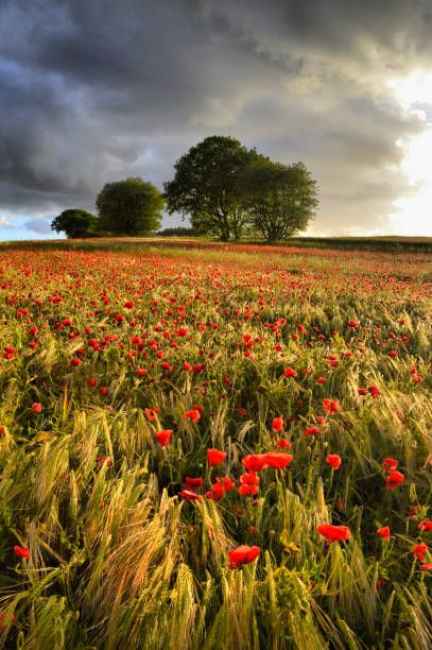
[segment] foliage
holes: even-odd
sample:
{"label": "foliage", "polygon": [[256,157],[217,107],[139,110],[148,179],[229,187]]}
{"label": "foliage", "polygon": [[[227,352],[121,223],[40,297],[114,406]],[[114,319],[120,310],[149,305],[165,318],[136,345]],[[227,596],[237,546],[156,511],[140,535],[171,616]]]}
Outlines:
{"label": "foliage", "polygon": [[[198,650],[297,650],[324,649],[427,650],[432,647],[431,564],[432,353],[430,344],[432,287],[429,255],[359,253],[354,260],[351,252],[195,243],[191,248],[155,249],[152,242],[133,253],[74,249],[74,242],[66,242],[63,250],[4,250],[1,261],[0,316],[3,324],[0,341],[0,561],[0,646],[7,648]],[[345,541],[327,541],[319,532],[325,523],[343,527]],[[245,472],[246,456],[264,464],[258,472]],[[293,458],[279,470],[280,453]],[[232,565],[233,550],[243,559]]]}
{"label": "foliage", "polygon": [[100,229],[113,234],[130,235],[138,235],[147,234],[157,230],[160,224],[165,201],[156,187],[151,183],[138,178],[129,178],[125,180],[106,184],[99,194],[96,203],[100,220]]}
{"label": "foliage", "polygon": [[183,227],[179,226],[181,227],[176,227],[166,228],[162,230],[158,231],[157,236],[166,237],[177,237],[192,236],[196,236],[201,233],[195,229],[191,227]]}
{"label": "foliage", "polygon": [[251,160],[255,160],[259,155],[253,150],[249,150],[234,138],[221,136],[210,136],[192,148],[175,163],[175,178],[164,185],[168,213],[178,212],[184,215],[190,215],[192,226],[199,231],[213,234],[227,242],[230,238],[239,239],[248,220],[248,215],[242,202],[242,195],[239,189],[239,179],[241,173]]}
{"label": "foliage", "polygon": [[93,236],[97,228],[98,220],[96,216],[84,210],[78,209],[69,209],[63,211],[61,214],[54,218],[50,228],[58,233],[64,232],[68,238],[83,238]]}
{"label": "foliage", "polygon": [[317,196],[316,183],[302,162],[288,166],[273,162],[267,159],[259,158],[245,168],[241,181],[241,185],[252,223],[258,232],[269,242],[285,240],[306,228],[318,204]]}

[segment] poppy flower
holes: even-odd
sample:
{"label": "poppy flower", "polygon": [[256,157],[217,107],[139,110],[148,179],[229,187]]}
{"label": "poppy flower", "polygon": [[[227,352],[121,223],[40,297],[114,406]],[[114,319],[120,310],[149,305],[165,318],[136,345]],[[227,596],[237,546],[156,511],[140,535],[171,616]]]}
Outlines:
{"label": "poppy flower", "polygon": [[254,472],[261,471],[266,465],[266,460],[264,454],[252,454],[244,457],[241,462],[243,466],[246,470]]}
{"label": "poppy flower", "polygon": [[349,319],[347,323],[348,327],[352,329],[358,329],[360,326],[360,321],[359,321],[355,319]]}
{"label": "poppy flower", "polygon": [[326,524],[322,524],[317,527],[317,532],[322,536],[329,542],[342,541],[348,541],[351,537],[351,531],[347,526],[339,525]]}
{"label": "poppy flower", "polygon": [[77,367],[81,365],[81,361],[80,359],[75,357],[71,360],[70,365],[73,367]]}
{"label": "poppy flower", "polygon": [[327,398],[322,401],[323,408],[326,412],[328,415],[334,414],[340,411],[342,407],[339,401],[335,399],[331,399]]}
{"label": "poppy flower", "polygon": [[14,552],[16,557],[28,560],[30,557],[30,552],[28,548],[26,547],[22,547],[18,545],[14,545]]}
{"label": "poppy flower", "polygon": [[242,545],[229,552],[228,555],[230,566],[233,569],[252,562],[259,556],[261,551],[259,546],[254,546],[250,547],[246,545]]}
{"label": "poppy flower", "polygon": [[190,420],[191,422],[196,423],[201,419],[201,413],[197,408],[193,408],[184,413],[184,417]]}
{"label": "poppy flower", "polygon": [[426,519],[419,523],[418,528],[420,530],[424,532],[428,532],[432,531],[432,520],[430,519]]}
{"label": "poppy flower", "polygon": [[43,408],[42,404],[38,402],[34,402],[32,405],[31,410],[32,408],[33,413],[38,414],[39,414],[42,412]]}
{"label": "poppy flower", "polygon": [[357,390],[358,395],[363,396],[367,395],[368,393],[368,388],[366,387],[358,387]]}
{"label": "poppy flower", "polygon": [[427,562],[429,563],[422,563],[420,566],[420,570],[423,571],[427,571],[432,570],[432,562]]}
{"label": "poppy flower", "polygon": [[93,377],[87,379],[87,383],[88,387],[93,388],[95,388],[97,385],[97,379]]}
{"label": "poppy flower", "polygon": [[184,484],[185,484],[187,488],[198,488],[203,486],[204,480],[202,477],[194,477],[186,476],[184,479]]}
{"label": "poppy flower", "polygon": [[399,461],[394,458],[390,457],[388,457],[384,459],[382,464],[383,466],[384,471],[388,472],[397,469],[399,462]]}
{"label": "poppy flower", "polygon": [[388,541],[389,540],[391,536],[391,532],[390,527],[386,526],[387,527],[382,527],[378,529],[377,530],[377,535],[382,539],[386,541]]}
{"label": "poppy flower", "polygon": [[101,386],[99,390],[99,394],[104,397],[104,396],[108,396],[109,392],[109,388],[105,386]]}
{"label": "poppy flower", "polygon": [[287,467],[293,460],[293,456],[282,452],[268,452],[264,454],[265,460],[265,465],[272,468],[277,469],[282,469]]}
{"label": "poppy flower", "polygon": [[392,491],[401,485],[405,482],[406,478],[404,474],[396,470],[390,470],[385,480],[386,486],[388,490]]}
{"label": "poppy flower", "polygon": [[212,448],[207,450],[207,457],[208,465],[211,466],[216,466],[222,464],[225,460],[227,453],[217,449]]}
{"label": "poppy flower", "polygon": [[232,491],[235,487],[235,481],[231,478],[228,476],[224,476],[226,477],[221,477],[217,478],[217,483],[223,485],[225,491],[228,492]]}
{"label": "poppy flower", "polygon": [[140,367],[136,369],[135,373],[136,377],[140,378],[144,377],[147,373],[147,369],[142,367]]}
{"label": "poppy flower", "polygon": [[239,495],[244,496],[254,496],[258,494],[258,485],[241,484],[238,489],[238,491]]}
{"label": "poppy flower", "polygon": [[282,416],[278,416],[273,419],[272,424],[272,430],[275,432],[280,433],[284,428],[284,420]]}
{"label": "poppy flower", "polygon": [[329,454],[326,459],[326,463],[334,470],[338,470],[341,466],[342,465],[342,461],[341,457],[337,454]]}
{"label": "poppy flower", "polygon": [[296,378],[298,373],[297,372],[297,371],[290,367],[288,367],[283,369],[283,376],[287,378]]}
{"label": "poppy flower", "polygon": [[370,395],[374,398],[376,398],[381,395],[381,392],[378,386],[374,385],[368,387],[368,391]]}
{"label": "poppy flower", "polygon": [[155,407],[157,408],[145,408],[144,411],[145,417],[146,415],[147,420],[151,421],[155,421],[157,416],[160,412],[159,408]]}
{"label": "poppy flower", "polygon": [[186,500],[192,501],[194,500],[198,500],[202,498],[201,495],[200,495],[193,491],[188,489],[183,489],[178,493],[180,497]]}
{"label": "poppy flower", "polygon": [[241,473],[239,480],[240,480],[240,484],[245,485],[249,485],[258,486],[260,482],[260,477],[254,472],[247,472],[242,474]]}
{"label": "poppy flower", "polygon": [[320,434],[320,430],[318,427],[314,426],[308,426],[304,431],[304,435],[307,436],[314,436]]}
{"label": "poppy flower", "polygon": [[290,449],[292,446],[291,442],[289,440],[285,439],[281,438],[283,439],[278,439],[276,445],[279,448],[285,448]]}
{"label": "poppy flower", "polygon": [[223,483],[220,483],[216,482],[218,483],[213,484],[211,490],[207,491],[206,495],[208,499],[212,499],[216,501],[220,500],[225,494],[225,489]]}
{"label": "poppy flower", "polygon": [[173,433],[173,430],[169,429],[165,429],[157,432],[155,434],[156,439],[160,446],[163,447],[168,446],[171,442],[172,437]]}
{"label": "poppy flower", "polygon": [[422,562],[428,550],[428,546],[424,543],[420,543],[415,545],[414,545],[412,549],[412,553],[418,560]]}

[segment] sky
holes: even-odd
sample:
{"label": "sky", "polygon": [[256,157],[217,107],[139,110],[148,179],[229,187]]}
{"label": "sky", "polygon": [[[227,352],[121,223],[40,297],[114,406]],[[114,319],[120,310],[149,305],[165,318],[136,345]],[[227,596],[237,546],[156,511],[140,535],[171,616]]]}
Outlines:
{"label": "sky", "polygon": [[[303,161],[319,184],[320,207],[306,234],[321,236],[375,234],[432,235],[432,170],[427,168],[432,145],[432,5],[429,0],[312,0],[121,0],[0,0],[0,240],[54,238],[49,222],[64,209],[79,207],[95,212],[95,198],[105,183],[137,175],[163,188],[163,183],[173,178],[175,160],[208,135],[228,135],[281,163]],[[164,216],[163,226],[182,225],[180,216]]]}

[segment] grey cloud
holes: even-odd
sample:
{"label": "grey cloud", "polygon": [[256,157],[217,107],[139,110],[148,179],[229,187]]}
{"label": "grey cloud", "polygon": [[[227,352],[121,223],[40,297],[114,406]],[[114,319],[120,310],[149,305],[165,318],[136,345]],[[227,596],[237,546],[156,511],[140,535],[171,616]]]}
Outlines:
{"label": "grey cloud", "polygon": [[350,227],[384,226],[394,200],[410,189],[398,169],[401,153],[394,141],[420,132],[424,125],[416,115],[404,115],[385,86],[386,78],[403,74],[416,65],[431,65],[431,13],[421,0],[364,1],[320,0],[304,4],[293,0],[274,0],[264,3],[254,0],[174,0],[169,2],[126,0],[120,3],[115,0],[42,0],[30,4],[24,0],[0,0],[0,208],[27,214],[54,213],[73,206],[94,210],[95,196],[104,183],[130,175],[140,175],[160,185],[172,175],[174,161],[201,138],[214,133],[229,134],[281,161],[304,160],[321,183],[321,209],[317,221],[324,231],[333,232]]}

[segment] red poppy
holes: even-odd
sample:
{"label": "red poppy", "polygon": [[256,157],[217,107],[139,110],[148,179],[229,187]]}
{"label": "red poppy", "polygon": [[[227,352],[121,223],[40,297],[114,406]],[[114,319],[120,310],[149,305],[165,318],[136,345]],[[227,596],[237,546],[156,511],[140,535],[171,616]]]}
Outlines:
{"label": "red poppy", "polygon": [[413,555],[420,561],[422,562],[423,561],[425,556],[428,551],[428,546],[424,543],[420,543],[413,546],[412,551]]}
{"label": "red poppy", "polygon": [[386,541],[388,541],[389,540],[391,536],[391,532],[390,527],[386,526],[387,527],[382,527],[378,529],[377,530],[377,535],[382,539]]}
{"label": "red poppy", "polygon": [[87,380],[87,385],[91,388],[93,388],[97,386],[97,379],[92,377]]}
{"label": "red poppy", "polygon": [[368,388],[366,387],[358,387],[357,391],[358,395],[363,396],[367,395],[368,393]]}
{"label": "red poppy", "polygon": [[146,408],[144,409],[144,413],[146,417],[149,421],[155,421],[158,414],[159,414],[160,410],[158,407],[154,407],[156,408]]}
{"label": "red poppy", "polygon": [[241,484],[244,485],[249,485],[258,486],[260,482],[260,477],[254,472],[245,472],[247,473],[241,474],[239,479]]}
{"label": "red poppy", "polygon": [[325,398],[322,403],[323,407],[327,414],[334,414],[340,411],[342,407],[339,401],[335,399],[333,399]]}
{"label": "red poppy", "polygon": [[320,434],[320,430],[318,427],[314,426],[308,426],[304,431],[304,435],[307,436],[312,436]]}
{"label": "red poppy", "polygon": [[349,319],[347,323],[348,327],[352,329],[358,329],[360,326],[360,321],[359,321],[355,319]]}
{"label": "red poppy", "polygon": [[254,496],[258,494],[258,485],[241,484],[238,489],[238,491],[239,495],[244,496]]}
{"label": "red poppy", "polygon": [[272,424],[272,430],[275,432],[279,433],[284,430],[284,420],[282,416],[278,416],[273,419]]}
{"label": "red poppy", "polygon": [[73,367],[77,367],[81,365],[81,360],[78,358],[73,358],[70,363],[71,366]]}
{"label": "red poppy", "polygon": [[298,373],[293,368],[289,367],[283,369],[283,376],[287,378],[296,378]]}
{"label": "red poppy", "polygon": [[405,482],[406,478],[404,474],[396,470],[390,470],[385,480],[386,486],[388,490],[392,491],[401,485]]}
{"label": "red poppy", "polygon": [[432,562],[427,562],[429,563],[422,563],[420,566],[420,570],[423,571],[427,571],[432,570]]}
{"label": "red poppy", "polygon": [[266,460],[264,454],[252,454],[246,456],[241,460],[242,464],[246,470],[254,472],[261,471],[266,465]]}
{"label": "red poppy", "polygon": [[184,414],[184,417],[190,420],[191,422],[196,423],[201,419],[201,412],[197,408],[193,408],[189,410]]}
{"label": "red poppy", "polygon": [[186,476],[184,480],[184,484],[185,484],[187,488],[198,488],[203,486],[204,480],[202,477],[194,477]]}
{"label": "red poppy", "polygon": [[341,466],[342,465],[342,461],[341,457],[337,454],[329,454],[326,459],[326,463],[334,470],[338,470]]}
{"label": "red poppy", "polygon": [[342,541],[346,541],[351,538],[351,534],[350,529],[346,526],[340,525],[324,524],[320,524],[317,529],[318,533],[322,536],[329,542]]}
{"label": "red poppy", "polygon": [[217,449],[212,448],[207,450],[207,457],[208,465],[211,466],[216,466],[222,464],[225,460],[227,453]]}
{"label": "red poppy", "polygon": [[418,528],[420,530],[425,532],[429,532],[432,531],[432,520],[430,519],[426,519],[419,523]]}
{"label": "red poppy", "polygon": [[243,565],[249,563],[253,562],[260,554],[260,549],[258,546],[254,546],[250,547],[246,545],[242,545],[231,551],[228,554],[231,569],[238,568]]}
{"label": "red poppy", "polygon": [[291,442],[289,440],[285,439],[281,438],[283,439],[278,439],[276,445],[279,448],[285,448],[290,449],[292,446]]}
{"label": "red poppy", "polygon": [[374,398],[375,398],[381,395],[381,392],[378,386],[374,385],[368,387],[368,391],[370,395]]}
{"label": "red poppy", "polygon": [[165,429],[157,432],[155,434],[156,439],[160,446],[163,447],[168,446],[171,442],[172,437],[173,433],[173,430],[169,429]]}
{"label": "red poppy", "polygon": [[394,458],[390,457],[388,457],[383,460],[383,467],[384,471],[388,472],[392,470],[396,470],[398,466],[399,462],[399,461]]}
{"label": "red poppy", "polygon": [[178,493],[180,497],[186,500],[192,501],[194,500],[198,500],[202,498],[201,495],[200,495],[193,491],[188,489],[183,489]]}
{"label": "red poppy", "polygon": [[287,467],[293,460],[293,456],[282,452],[268,452],[264,454],[265,460],[265,465],[272,468],[277,469],[282,469]]}
{"label": "red poppy", "polygon": [[144,377],[147,373],[148,372],[146,368],[142,367],[140,367],[136,369],[135,373],[136,377],[140,378]]}
{"label": "red poppy", "polygon": [[31,410],[32,408],[33,413],[38,414],[39,414],[42,412],[43,408],[42,404],[38,402],[34,402],[32,405]]}
{"label": "red poppy", "polygon": [[206,495],[208,499],[212,499],[216,501],[220,500],[225,494],[225,489],[223,483],[218,483],[213,484],[211,490],[207,491]]}
{"label": "red poppy", "polygon": [[28,548],[26,547],[22,547],[18,545],[14,545],[14,552],[16,557],[28,560],[30,557],[30,552]]}

